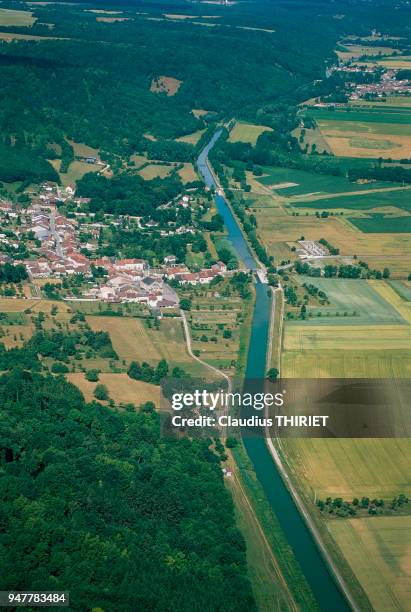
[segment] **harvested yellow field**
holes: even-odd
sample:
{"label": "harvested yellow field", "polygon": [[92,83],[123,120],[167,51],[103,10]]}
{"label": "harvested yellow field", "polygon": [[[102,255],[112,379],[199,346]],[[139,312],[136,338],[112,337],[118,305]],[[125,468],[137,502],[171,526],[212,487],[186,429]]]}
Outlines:
{"label": "harvested yellow field", "polygon": [[282,373],[284,377],[291,378],[411,378],[411,350],[380,350],[346,350],[330,349],[318,351],[313,350],[305,351],[285,351],[282,356]]}
{"label": "harvested yellow field", "polygon": [[0,26],[10,26],[29,27],[33,25],[36,20],[33,16],[32,12],[19,10],[8,9],[0,8]]}
{"label": "harvested yellow field", "polygon": [[318,119],[317,123],[322,135],[335,155],[361,158],[380,157],[398,159],[411,157],[411,145],[409,128],[406,124],[382,123],[374,123],[363,121],[336,121]]}
{"label": "harvested yellow field", "polygon": [[411,326],[405,325],[380,325],[374,327],[367,325],[286,325],[283,349],[291,351],[302,351],[313,350],[317,351],[330,350],[363,350],[400,349],[411,350]]}
{"label": "harvested yellow field", "polygon": [[251,144],[255,145],[259,136],[263,133],[267,131],[272,131],[272,128],[267,126],[250,124],[241,122],[236,122],[235,126],[231,131],[228,140],[230,142],[247,142]]}
{"label": "harvested yellow field", "polygon": [[405,611],[410,609],[411,593],[411,516],[399,517],[376,517],[360,520],[352,519],[341,521],[329,521],[329,527],[330,531],[363,587],[370,600],[374,610],[381,612]]}
{"label": "harvested yellow field", "polygon": [[150,87],[150,91],[154,93],[165,93],[169,96],[173,96],[177,93],[183,81],[177,79],[173,77],[165,76],[160,76],[153,79]]}
{"label": "harvested yellow field", "polygon": [[181,319],[162,319],[160,330],[148,329],[142,319],[127,317],[88,316],[87,320],[93,330],[102,330],[109,333],[115,350],[120,358],[129,362],[133,360],[141,362],[145,361],[155,366],[163,357],[171,363],[189,364],[193,362],[186,349]]}
{"label": "harvested yellow field", "polygon": [[282,444],[287,455],[292,457],[293,469],[297,471],[300,480],[309,497],[323,500],[329,496],[342,498],[350,501],[355,497],[367,496],[371,498],[377,497],[390,500],[401,492],[409,495],[411,491],[411,474],[409,468],[409,458],[411,454],[411,442],[410,438],[386,439],[340,439],[336,438],[322,439],[303,439],[283,439]]}
{"label": "harvested yellow field", "polygon": [[14,40],[44,41],[45,40],[68,40],[61,37],[42,36],[16,33],[8,32],[0,32],[0,39],[6,42],[10,42]]}
{"label": "harvested yellow field", "polygon": [[34,304],[31,309],[34,313],[42,311],[46,314],[50,314],[53,307],[57,309],[57,318],[61,319],[64,314],[64,318],[68,318],[68,315],[73,312],[70,307],[65,302],[61,301],[56,301],[50,300],[43,299],[39,300],[36,300]]}
{"label": "harvested yellow field", "polygon": [[[267,248],[270,254],[277,255],[280,246],[290,242],[296,242],[302,235],[307,240],[318,240],[325,237],[328,242],[340,250],[340,255],[357,255],[360,259],[369,256],[397,256],[402,258],[411,248],[411,234],[365,234],[345,220],[344,217],[329,217],[320,221],[313,215],[305,216],[303,210],[298,208],[299,214],[297,218],[285,213],[273,199],[273,208],[257,208],[256,213],[258,225],[258,235]],[[291,254],[289,248],[287,248],[288,258]],[[371,261],[369,266],[374,267]]]}
{"label": "harvested yellow field", "polygon": [[88,157],[94,157],[98,158],[99,154],[98,150],[84,143],[78,143],[72,140],[68,140],[69,144],[72,146],[75,156]]}
{"label": "harvested yellow field", "polygon": [[67,379],[78,387],[82,392],[87,402],[94,399],[94,391],[97,384],[102,384],[106,386],[108,390],[110,398],[117,403],[131,403],[138,406],[148,401],[153,401],[158,409],[160,401],[160,387],[147,383],[129,378],[127,374],[123,373],[100,373],[98,383],[92,382],[86,380],[83,373],[70,373],[66,375]]}
{"label": "harvested yellow field", "polygon": [[372,136],[366,132],[345,132],[343,136],[337,130],[329,130],[325,131],[321,130],[324,137],[334,155],[360,158],[379,157],[390,157],[394,159],[408,158],[411,154],[411,145],[409,136],[405,135],[378,135]]}
{"label": "harvested yellow field", "polygon": [[147,156],[134,154],[130,157],[130,161],[133,162],[134,162],[135,167],[138,168],[142,166],[143,164],[147,162],[147,158],[145,157]]}
{"label": "harvested yellow field", "polygon": [[143,321],[139,319],[118,317],[92,316],[88,316],[87,320],[92,329],[105,331],[109,333],[112,341],[113,346],[120,359],[128,361],[146,361],[152,363],[158,362],[162,357],[153,342],[152,337],[153,332],[147,329]]}
{"label": "harvested yellow field", "polygon": [[390,55],[397,50],[391,47],[377,46],[355,45],[344,45],[344,50],[340,51],[341,50],[336,51],[337,55],[341,60],[346,61],[350,59],[358,58],[364,55],[371,56],[386,55]]}
{"label": "harvested yellow field", "polygon": [[[98,172],[102,167],[91,164],[89,164],[83,161],[76,161],[71,162],[66,173],[60,173],[60,177],[63,187],[72,186],[86,174],[90,172]],[[61,169],[55,166],[56,170],[58,171]],[[53,160],[56,161],[61,161],[59,160]]]}
{"label": "harvested yellow field", "polygon": [[5,334],[0,336],[0,343],[3,343],[7,349],[17,347],[21,347],[27,339],[28,340],[32,335],[34,330],[34,326],[30,324],[25,325],[1,325],[0,330]]}
{"label": "harvested yellow field", "polygon": [[9,298],[0,298],[0,312],[21,312],[27,309],[32,308],[40,302],[44,302],[44,300],[35,300],[16,298],[17,299]]}
{"label": "harvested yellow field", "polygon": [[138,171],[139,175],[146,180],[151,180],[155,178],[164,178],[168,176],[173,168],[173,166],[169,166],[157,164],[149,164]]}
{"label": "harvested yellow field", "polygon": [[206,130],[204,129],[200,129],[190,134],[180,137],[175,140],[178,142],[183,142],[191,144],[196,145]]}
{"label": "harvested yellow field", "polygon": [[179,170],[178,169],[178,174],[180,177],[183,183],[193,182],[198,180],[198,176],[194,168],[193,164],[189,163],[184,163],[184,167]]}
{"label": "harvested yellow field", "polygon": [[192,109],[192,112],[193,114],[197,119],[208,114],[209,112],[208,110],[202,109]]}
{"label": "harvested yellow field", "polygon": [[382,59],[377,61],[378,65],[379,65],[387,69],[409,69],[411,64],[411,56],[401,56],[393,58]]}

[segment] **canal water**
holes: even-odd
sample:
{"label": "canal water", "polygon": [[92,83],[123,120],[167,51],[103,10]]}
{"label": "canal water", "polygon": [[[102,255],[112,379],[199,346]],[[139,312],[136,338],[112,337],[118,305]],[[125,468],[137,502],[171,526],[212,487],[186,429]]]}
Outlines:
{"label": "canal water", "polygon": [[[351,610],[329,570],[327,565],[281,476],[271,455],[263,437],[245,437],[243,442],[249,457],[253,464],[255,472],[269,502],[279,521],[287,539],[321,609],[325,612],[343,612]],[[246,373],[248,379],[263,379],[265,375],[267,350],[270,330],[271,292],[267,292],[267,286],[256,280],[256,298],[252,326]],[[229,206],[222,195],[216,194],[215,199],[218,212],[223,216],[228,234],[228,239],[247,268],[256,270],[258,265]],[[218,189],[207,163],[207,157],[210,150],[221,135],[221,128],[213,136],[198,158],[197,167],[208,187]]]}

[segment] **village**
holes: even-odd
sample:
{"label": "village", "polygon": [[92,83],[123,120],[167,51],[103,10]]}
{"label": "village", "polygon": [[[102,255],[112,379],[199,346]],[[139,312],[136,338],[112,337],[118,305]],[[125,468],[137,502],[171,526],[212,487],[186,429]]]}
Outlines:
{"label": "village", "polygon": [[[60,282],[64,279],[81,278],[81,291],[77,289],[73,295],[67,294],[64,299],[83,301],[102,301],[108,303],[136,302],[145,305],[150,309],[159,312],[163,309],[179,307],[179,299],[175,287],[187,285],[204,285],[227,273],[227,265],[221,261],[216,261],[206,268],[191,271],[185,263],[179,263],[175,255],[167,255],[153,268],[146,259],[110,256],[96,257],[97,243],[103,230],[109,224],[125,226],[129,222],[149,231],[154,228],[164,237],[173,233],[190,235],[196,233],[194,227],[158,228],[158,222],[147,221],[143,227],[141,218],[135,217],[106,215],[107,219],[93,220],[93,213],[81,213],[81,206],[88,203],[89,199],[76,197],[74,187],[69,186],[64,189],[55,184],[45,182],[27,207],[20,206],[7,200],[0,200],[0,217],[2,229],[0,236],[0,264],[11,263],[24,265],[29,279],[33,283],[40,281]],[[190,206],[190,196],[182,195],[177,204],[185,209]],[[69,204],[74,211],[68,217],[59,212],[60,206]],[[29,257],[24,257],[27,241],[31,244]],[[81,241],[80,236],[86,232],[90,239],[86,242]],[[16,255],[21,248],[24,252]]]}

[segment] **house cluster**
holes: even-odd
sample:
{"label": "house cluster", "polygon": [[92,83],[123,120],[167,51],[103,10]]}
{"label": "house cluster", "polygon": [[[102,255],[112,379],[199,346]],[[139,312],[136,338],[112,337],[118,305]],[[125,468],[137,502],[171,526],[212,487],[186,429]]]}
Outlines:
{"label": "house cluster", "polygon": [[208,283],[219,275],[224,275],[227,269],[224,263],[218,262],[209,269],[194,273],[185,266],[176,264],[176,257],[168,256],[160,267],[155,269],[150,269],[147,262],[141,259],[125,259],[119,260],[104,258],[92,261],[95,265],[105,269],[107,275],[107,279],[104,284],[94,287],[85,294],[85,296],[109,302],[137,302],[146,304],[153,308],[172,308],[179,304],[178,295],[166,281],[177,281],[183,285],[189,284],[194,285]]}
{"label": "house cluster", "polygon": [[161,275],[154,271],[150,271],[148,264],[144,259],[113,259],[104,257],[93,261],[94,265],[104,269],[108,275],[103,284],[92,288],[84,293],[85,297],[96,299],[111,303],[120,302],[136,302],[145,304],[152,308],[171,308],[177,306],[179,301],[175,292],[164,281]]}
{"label": "house cluster", "polygon": [[[411,81],[406,79],[396,79],[398,69],[384,69],[380,64],[361,63],[361,60],[356,60],[351,60],[341,61],[336,65],[332,66],[327,69],[327,76],[331,76],[332,72],[344,73],[347,77],[346,87],[350,94],[350,99],[353,100],[372,98],[382,98],[389,95],[411,95]],[[350,74],[365,74],[373,74],[377,75],[378,80],[373,82],[357,83],[358,79],[352,82],[348,79]]]}
{"label": "house cluster", "polygon": [[[154,269],[149,267],[148,262],[142,259],[121,259],[114,257],[97,258],[91,254],[96,250],[102,232],[108,225],[104,222],[95,222],[81,218],[85,213],[75,212],[68,218],[59,212],[59,203],[68,199],[78,202],[73,188],[62,189],[54,184],[44,183],[39,193],[33,194],[29,207],[23,207],[7,202],[0,202],[0,214],[17,217],[16,221],[7,221],[13,228],[12,235],[17,238],[17,246],[21,235],[36,241],[36,247],[31,246],[31,253],[35,252],[36,257],[31,256],[24,261],[30,279],[52,279],[81,274],[85,280],[76,286],[80,291],[76,299],[94,299],[109,302],[139,302],[155,309],[176,307],[180,301],[172,286],[177,282],[182,285],[201,285],[209,283],[218,276],[225,275],[227,271],[226,265],[220,261],[205,269],[193,272],[186,265],[178,264],[175,255],[165,257],[163,263]],[[188,226],[163,229],[161,234],[195,233],[197,230]],[[190,197],[182,195],[177,203],[183,207],[190,207]],[[118,225],[125,222],[124,219],[110,217],[109,225]],[[148,220],[144,225],[148,229],[157,226],[157,222]]]}
{"label": "house cluster", "polygon": [[358,84],[354,83],[350,84],[352,90],[350,96],[351,100],[366,98],[367,96],[378,97],[382,98],[388,95],[411,95],[411,81],[406,79],[398,80],[396,78],[396,71],[392,70],[388,70],[383,73],[379,82],[373,83],[366,83]]}
{"label": "house cluster", "polygon": [[191,285],[206,284],[210,282],[218,276],[223,276],[227,271],[227,267],[223,262],[219,261],[207,269],[201,270],[198,272],[191,272],[186,266],[180,265],[164,266],[161,271],[164,277],[169,280],[176,280],[182,285]]}

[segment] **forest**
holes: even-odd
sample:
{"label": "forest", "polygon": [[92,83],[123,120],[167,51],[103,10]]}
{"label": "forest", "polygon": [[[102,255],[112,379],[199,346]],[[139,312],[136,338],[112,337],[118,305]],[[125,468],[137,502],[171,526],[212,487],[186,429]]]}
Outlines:
{"label": "forest", "polygon": [[98,609],[122,611],[137,610],[219,610],[251,612],[255,607],[246,573],[244,541],[235,526],[232,502],[223,484],[219,457],[211,451],[207,440],[168,440],[160,437],[158,416],[149,402],[138,411],[119,412],[96,403],[86,404],[80,391],[61,377],[43,376],[15,366],[0,378],[0,475],[0,542],[2,556],[1,589],[70,590],[70,610]]}
{"label": "forest", "polygon": [[[95,147],[104,159],[114,154],[126,159],[135,152],[145,152],[160,160],[190,161],[195,153],[193,145],[173,140],[206,127],[204,118],[194,116],[192,109],[206,109],[213,118],[237,116],[272,124],[272,103],[281,96],[295,101],[300,87],[304,96],[306,83],[322,75],[324,56],[331,55],[337,33],[330,15],[324,15],[323,22],[314,28],[321,36],[305,32],[306,46],[303,50],[298,41],[304,28],[303,15],[265,5],[264,10],[244,9],[228,13],[217,6],[213,11],[221,14],[220,28],[203,27],[188,22],[183,24],[155,18],[163,12],[161,6],[145,6],[153,18],[149,19],[126,6],[123,11],[128,21],[109,24],[97,21],[95,16],[80,5],[55,4],[31,7],[37,20],[32,27],[2,27],[3,31],[48,38],[0,43],[0,123],[1,139],[10,160],[9,168],[3,167],[0,149],[0,180],[56,180],[55,171],[46,160],[52,157],[49,144],[60,145],[64,164],[69,153],[66,138]],[[150,83],[161,74],[182,81],[175,96],[150,92]],[[250,25],[261,26],[267,18],[277,24],[276,35],[249,30],[246,35],[241,28]],[[49,29],[43,23],[53,23],[52,38]],[[37,158],[37,163],[29,163],[30,155]],[[8,3],[15,9],[18,3]]]}

